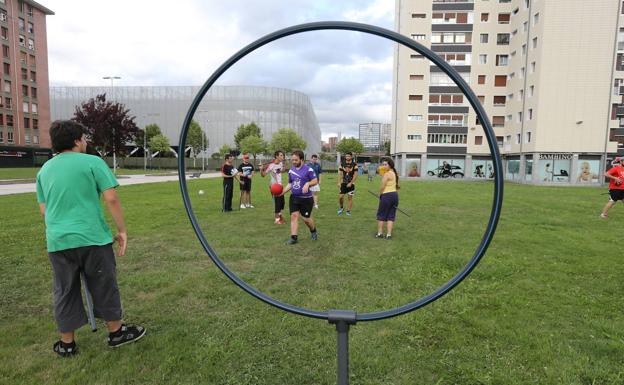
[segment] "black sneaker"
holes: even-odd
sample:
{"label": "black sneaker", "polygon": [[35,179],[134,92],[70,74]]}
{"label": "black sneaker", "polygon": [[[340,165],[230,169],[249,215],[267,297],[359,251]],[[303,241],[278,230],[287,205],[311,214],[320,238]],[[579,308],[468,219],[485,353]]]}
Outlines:
{"label": "black sneaker", "polygon": [[64,357],[70,357],[75,355],[79,352],[78,351],[74,340],[70,343],[65,343],[60,340],[53,345],[53,349],[59,356]]}
{"label": "black sneaker", "polygon": [[138,340],[144,336],[146,332],[146,329],[140,326],[122,324],[120,330],[114,333],[109,333],[108,342],[109,347],[115,348]]}
{"label": "black sneaker", "polygon": [[384,235],[382,234],[377,234],[376,233],[375,238],[381,239],[384,238]]}
{"label": "black sneaker", "polygon": [[286,245],[292,245],[298,243],[298,240],[297,239],[289,238],[287,242],[286,241]]}
{"label": "black sneaker", "polygon": [[392,236],[390,235],[386,235],[385,239],[387,240],[391,240],[392,238]]}
{"label": "black sneaker", "polygon": [[312,232],[311,235],[311,240],[316,241],[318,239],[318,235],[316,231],[314,232]]}

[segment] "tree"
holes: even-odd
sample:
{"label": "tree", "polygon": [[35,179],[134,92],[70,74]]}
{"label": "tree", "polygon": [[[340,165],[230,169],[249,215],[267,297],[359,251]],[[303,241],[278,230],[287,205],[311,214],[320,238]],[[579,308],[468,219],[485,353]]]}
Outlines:
{"label": "tree", "polygon": [[358,139],[354,138],[343,138],[336,146],[336,150],[342,154],[349,152],[351,152],[355,155],[364,152],[364,147]]}
{"label": "tree", "polygon": [[212,159],[217,160],[221,159],[221,154],[218,152],[214,152],[216,153],[212,153],[211,156]]}
{"label": "tree", "polygon": [[321,152],[320,156],[321,160],[330,161],[335,161],[336,159],[336,155],[328,152]]}
{"label": "tree", "polygon": [[291,153],[295,149],[305,150],[306,146],[307,146],[305,140],[298,135],[293,129],[289,128],[280,128],[277,132],[273,134],[269,147],[269,150],[272,152],[279,150],[283,151],[287,154]]}
{"label": "tree", "polygon": [[169,140],[165,135],[160,134],[151,138],[148,144],[149,149],[153,152],[158,152],[163,156],[167,154],[170,150],[170,145]]}
{"label": "tree", "polygon": [[235,145],[237,149],[241,150],[241,143],[243,139],[249,136],[254,136],[262,138],[261,127],[257,126],[255,122],[252,122],[246,125],[240,125],[238,128],[236,133],[234,137]]}
{"label": "tree", "polygon": [[390,156],[391,152],[391,142],[388,140],[383,143],[383,149],[385,150],[385,154],[386,156]]}
{"label": "tree", "polygon": [[91,143],[101,156],[114,150],[117,155],[124,155],[126,151],[125,147],[127,143],[136,142],[136,140],[139,130],[134,121],[135,117],[128,114],[130,110],[125,108],[123,104],[106,101],[106,94],[100,94],[76,107],[73,120],[82,124],[86,127],[88,136]]}
{"label": "tree", "polygon": [[243,153],[247,153],[252,154],[255,164],[256,160],[257,154],[266,153],[268,144],[261,137],[255,136],[247,136],[242,140],[240,144],[240,148]]}
{"label": "tree", "polygon": [[226,154],[230,154],[231,153],[231,149],[230,145],[226,144],[224,144],[220,147],[219,151],[220,157],[222,160]]}
{"label": "tree", "polygon": [[194,120],[192,120],[188,132],[186,141],[188,145],[192,147],[193,151],[194,164],[195,166],[195,161],[199,153],[206,150],[208,146],[208,139],[202,129],[200,125]]}

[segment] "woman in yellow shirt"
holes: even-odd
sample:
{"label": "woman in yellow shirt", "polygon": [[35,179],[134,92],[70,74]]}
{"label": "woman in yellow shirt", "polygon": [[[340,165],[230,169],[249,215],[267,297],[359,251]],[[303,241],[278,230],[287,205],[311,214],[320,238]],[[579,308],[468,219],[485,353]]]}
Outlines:
{"label": "woman in yellow shirt", "polygon": [[395,220],[397,207],[399,203],[398,191],[400,187],[398,174],[395,169],[393,160],[390,158],[383,158],[382,163],[383,175],[380,188],[380,199],[377,214],[378,228],[376,238],[384,238],[383,231],[384,224],[386,224],[387,231],[385,238],[389,240],[392,238],[392,233],[393,225]]}

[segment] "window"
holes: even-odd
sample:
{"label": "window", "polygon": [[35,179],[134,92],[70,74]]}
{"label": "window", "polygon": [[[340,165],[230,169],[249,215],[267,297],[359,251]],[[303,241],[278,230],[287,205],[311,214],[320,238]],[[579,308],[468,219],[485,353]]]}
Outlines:
{"label": "window", "polygon": [[538,38],[536,36],[534,39],[533,37],[532,44],[532,48],[534,49],[538,48],[537,47]]}
{"label": "window", "polygon": [[495,77],[495,81],[494,83],[495,87],[505,87],[507,83],[507,76],[505,75],[496,75]]}
{"label": "window", "polygon": [[2,129],[0,127],[0,143],[3,143],[4,141],[4,135],[3,135],[4,133]]}
{"label": "window", "polygon": [[533,109],[528,109],[528,120],[532,120],[533,118]]}
{"label": "window", "polygon": [[37,88],[33,87],[31,87],[31,97],[34,99],[38,98],[37,97]]}
{"label": "window", "polygon": [[509,24],[510,20],[510,14],[508,13],[499,13],[498,16],[498,23],[501,24]]}
{"label": "window", "polygon": [[24,5],[23,1],[18,1],[18,9],[20,13],[23,13],[24,11]]}
{"label": "window", "polygon": [[33,23],[29,22],[27,23],[28,29],[28,33],[33,34],[34,34],[34,27]]}
{"label": "window", "polygon": [[520,144],[521,136],[518,132],[516,135],[516,144]]}
{"label": "window", "polygon": [[[8,63],[3,63],[3,71],[5,75],[10,75],[10,64]],[[10,92],[10,88],[9,91],[7,92]]]}
{"label": "window", "polygon": [[475,143],[473,144],[478,145],[482,145],[483,143],[483,136],[475,136]]}
{"label": "window", "polygon": [[521,67],[520,72],[520,78],[524,78],[526,73],[525,67]]}
{"label": "window", "polygon": [[28,16],[33,17],[33,8],[30,4],[28,5],[27,6],[27,12]]}
{"label": "window", "polygon": [[530,0],[524,0],[524,4],[526,10],[527,9],[530,7]]}
{"label": "window", "polygon": [[24,112],[28,113],[29,111],[29,103],[27,102],[23,102],[23,112]]}
{"label": "window", "polygon": [[13,132],[14,131],[10,130],[7,133],[7,143],[11,144],[14,143]]}
{"label": "window", "polygon": [[459,44],[470,43],[472,37],[471,33],[461,32],[442,32],[444,33],[437,32],[433,32],[431,39],[432,43],[455,44]]}
{"label": "window", "polygon": [[514,16],[518,14],[519,10],[519,8],[515,8],[512,12],[512,13]]}
{"label": "window", "polygon": [[30,118],[26,117],[24,117],[24,128],[30,128]]}
{"label": "window", "polygon": [[35,82],[36,82],[36,72],[34,71],[30,71],[30,81]]}
{"label": "window", "polygon": [[530,73],[534,73],[536,68],[536,62],[532,62],[530,65]]}
{"label": "window", "polygon": [[486,33],[482,34],[480,34],[480,43],[482,43],[484,44],[488,43],[488,39],[489,35]]}
{"label": "window", "polygon": [[27,56],[26,52],[20,51],[20,62],[24,67],[26,64],[26,60]]}
{"label": "window", "polygon": [[506,116],[506,120],[507,122],[511,122],[513,118],[511,114],[507,115]]}
{"label": "window", "polygon": [[523,121],[523,114],[522,112],[518,112],[517,115],[517,122],[520,123]]}
{"label": "window", "polygon": [[0,27],[0,35],[2,39],[7,40],[8,40],[8,29],[5,27]]}
{"label": "window", "polygon": [[518,100],[521,101],[523,100],[524,96],[524,90],[519,90],[518,95]]}
{"label": "window", "polygon": [[32,107],[32,114],[37,114],[38,112],[37,104],[33,103],[31,109]]}
{"label": "window", "polygon": [[419,141],[422,140],[422,135],[407,135],[408,140],[415,140]]}
{"label": "window", "polygon": [[26,44],[25,43],[26,41],[24,35],[19,35],[19,45],[23,47],[25,47]]}
{"label": "window", "polygon": [[480,95],[479,97],[478,95],[478,98],[481,104],[484,105],[485,103],[485,97],[484,95]]}
{"label": "window", "polygon": [[9,58],[9,46],[4,45],[2,46],[3,58]]}
{"label": "window", "polygon": [[512,1],[510,0],[499,0],[499,3],[509,3]]}
{"label": "window", "polygon": [[411,17],[414,18],[426,18],[426,14],[424,13],[412,13]]}
{"label": "window", "polygon": [[504,138],[503,136],[496,136],[497,145],[500,147],[502,147],[503,146]]}
{"label": "window", "polygon": [[507,55],[496,55],[496,66],[507,66],[509,61],[509,56]]}
{"label": "window", "polygon": [[530,143],[531,141],[531,132],[526,132],[525,135],[525,143]]}
{"label": "window", "polygon": [[4,89],[3,87],[4,92],[9,92],[10,94],[11,90],[11,82],[7,80],[5,80],[4,83]]}
{"label": "window", "polygon": [[33,144],[39,144],[39,136],[37,135],[33,135]]}
{"label": "window", "polygon": [[420,54],[411,54],[410,57],[410,59],[415,60],[419,60],[424,59],[424,56]]}
{"label": "window", "polygon": [[33,129],[37,129],[39,128],[38,125],[38,119],[32,119],[33,127]]}
{"label": "window", "polygon": [[526,44],[523,44],[522,47],[522,55],[526,55],[527,50],[526,48]]}
{"label": "window", "polygon": [[500,33],[498,34],[497,35],[497,45],[509,45],[510,39],[510,34],[506,33]]}
{"label": "window", "polygon": [[494,96],[493,99],[494,106],[505,106],[506,104],[506,96],[502,95],[504,96]]}
{"label": "window", "polygon": [[434,43],[441,43],[442,41],[442,35],[439,33],[433,33],[431,36],[431,42]]}
{"label": "window", "polygon": [[34,55],[29,55],[29,62],[30,66],[36,66],[36,60]]}
{"label": "window", "polygon": [[22,96],[27,97],[28,97],[28,95],[29,87],[26,85],[22,85]]}
{"label": "window", "polygon": [[22,18],[18,18],[18,27],[20,31],[24,31],[25,29],[25,20]]}
{"label": "window", "polygon": [[480,54],[479,57],[479,64],[487,64],[487,54]]}
{"label": "window", "polygon": [[488,22],[489,20],[489,13],[481,13],[481,22]]}
{"label": "window", "polygon": [[440,115],[436,114],[429,114],[428,117],[428,125],[433,126],[466,126],[468,121],[468,114],[463,114],[452,115],[444,114]]}
{"label": "window", "polygon": [[492,119],[492,123],[493,127],[504,127],[505,123],[505,117],[503,116],[493,116]]}
{"label": "window", "polygon": [[528,22],[524,22],[523,25],[523,32],[527,32],[528,30]]}
{"label": "window", "polygon": [[423,95],[409,95],[409,100],[416,101],[422,101],[423,99]]}
{"label": "window", "polygon": [[478,84],[485,84],[486,82],[486,75],[479,75],[478,78]]}
{"label": "window", "polygon": [[511,142],[511,135],[507,135],[505,138],[505,140],[507,143]]}
{"label": "window", "polygon": [[[456,86],[455,82],[451,79],[444,73],[437,73],[435,72],[430,74],[430,85],[435,86]],[[469,83],[470,81],[469,77],[470,73],[461,72],[460,75],[465,81]]]}
{"label": "window", "polygon": [[423,119],[423,115],[408,115],[408,121],[422,121]]}
{"label": "window", "polygon": [[536,26],[538,24],[539,20],[539,13],[535,13],[537,14],[534,14],[533,19],[533,26]]}
{"label": "window", "polygon": [[513,37],[517,35],[518,31],[517,29],[514,29],[511,34],[511,37]]}
{"label": "window", "polygon": [[27,80],[28,78],[28,70],[24,68],[22,68],[21,71],[21,79],[23,80]]}
{"label": "window", "polygon": [[424,75],[421,75],[411,74],[409,78],[411,80],[422,80],[424,79]]}
{"label": "window", "polygon": [[530,87],[529,85],[528,96],[528,97],[532,97],[534,94],[534,87],[532,84]]}
{"label": "window", "polygon": [[7,12],[4,10],[0,10],[0,21],[2,21],[6,22],[7,20]]}
{"label": "window", "polygon": [[30,38],[28,40],[28,49],[33,50],[35,49],[34,40]]}
{"label": "window", "polygon": [[428,143],[451,144],[466,144],[467,140],[467,134],[428,134]]}
{"label": "window", "polygon": [[426,34],[413,34],[411,35],[414,40],[426,40]]}
{"label": "window", "polygon": [[13,127],[13,115],[6,115],[7,125],[7,126],[12,127]]}

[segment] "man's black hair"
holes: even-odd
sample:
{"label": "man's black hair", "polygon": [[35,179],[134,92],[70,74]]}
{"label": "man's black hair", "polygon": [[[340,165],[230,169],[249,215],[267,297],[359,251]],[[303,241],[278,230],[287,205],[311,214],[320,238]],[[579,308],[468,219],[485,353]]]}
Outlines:
{"label": "man's black hair", "polygon": [[49,131],[53,150],[58,153],[72,149],[76,146],[75,141],[81,139],[86,132],[86,128],[80,123],[70,120],[57,120],[52,123]]}
{"label": "man's black hair", "polygon": [[349,151],[345,153],[345,155],[349,155],[353,157],[353,153],[350,151]]}
{"label": "man's black hair", "polygon": [[227,155],[226,153],[224,159],[227,160],[233,157],[233,155],[229,153]]}
{"label": "man's black hair", "polygon": [[316,154],[314,154],[310,157],[314,158],[318,158],[318,155]]}
{"label": "man's black hair", "polygon": [[292,155],[297,155],[301,161],[305,159],[305,155],[304,155],[303,151],[299,150],[293,150],[292,153]]}
{"label": "man's black hair", "polygon": [[285,153],[281,150],[276,150],[274,153],[274,158],[277,158],[281,152],[282,155],[283,154]]}

